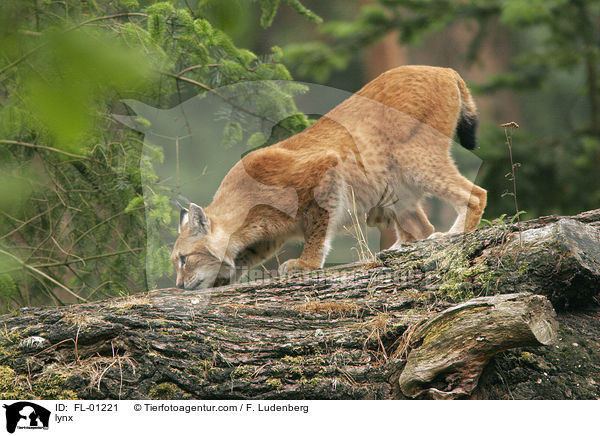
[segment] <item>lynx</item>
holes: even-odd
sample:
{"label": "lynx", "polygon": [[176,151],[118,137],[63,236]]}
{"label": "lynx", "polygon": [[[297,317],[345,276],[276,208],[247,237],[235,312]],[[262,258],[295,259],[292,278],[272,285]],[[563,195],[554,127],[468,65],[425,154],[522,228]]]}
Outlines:
{"label": "lynx", "polygon": [[458,215],[448,233],[469,232],[478,226],[486,204],[486,191],[472,183],[459,173],[450,154],[451,139],[455,131],[462,146],[468,149],[476,148],[475,132],[477,125],[476,107],[466,85],[457,72],[451,69],[425,66],[402,66],[383,73],[322,117],[308,129],[276,144],[255,150],[243,157],[225,176],[210,205],[204,208],[193,203],[180,213],[179,234],[172,253],[172,260],[177,271],[177,286],[188,289],[229,283],[240,279],[240,269],[254,266],[273,256],[284,243],[294,239],[305,241],[300,258],[286,261],[279,268],[280,274],[322,268],[334,233],[351,218],[349,209],[367,217],[367,225],[395,231],[397,240],[392,249],[402,243],[438,236],[423,210],[422,201],[426,195],[436,196],[453,206]]}

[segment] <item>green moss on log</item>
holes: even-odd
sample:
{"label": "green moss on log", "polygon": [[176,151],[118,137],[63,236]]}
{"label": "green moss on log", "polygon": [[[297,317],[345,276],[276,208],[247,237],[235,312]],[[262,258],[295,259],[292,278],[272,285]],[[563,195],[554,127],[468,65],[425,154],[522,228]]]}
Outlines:
{"label": "green moss on log", "polygon": [[79,398],[76,393],[69,389],[65,389],[65,383],[67,379],[66,375],[59,373],[53,373],[43,374],[34,379],[28,380],[26,376],[18,374],[11,368],[7,366],[0,366],[0,399],[6,400],[23,399],[41,399],[64,400],[73,400]]}
{"label": "green moss on log", "polygon": [[177,386],[172,383],[164,382],[150,388],[148,395],[150,399],[161,400],[174,400],[177,394],[182,392]]}

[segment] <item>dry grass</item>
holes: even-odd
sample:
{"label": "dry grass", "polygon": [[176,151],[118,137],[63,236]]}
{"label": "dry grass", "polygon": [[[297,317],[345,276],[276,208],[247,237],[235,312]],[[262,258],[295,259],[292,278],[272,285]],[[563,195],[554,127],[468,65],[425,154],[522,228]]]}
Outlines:
{"label": "dry grass", "polygon": [[376,262],[376,257],[369,247],[367,233],[363,228],[362,222],[366,222],[366,220],[359,220],[354,193],[352,189],[352,210],[348,209],[347,211],[350,216],[352,224],[351,226],[344,226],[344,230],[353,238],[356,240],[357,244],[353,249],[358,255],[358,261],[363,262]]}
{"label": "dry grass", "polygon": [[120,377],[119,392],[119,400],[121,397],[123,382],[123,364],[130,366],[134,375],[136,368],[134,361],[130,358],[126,356],[120,356],[117,352],[111,357],[95,357],[90,364],[85,366],[84,370],[88,375],[90,379],[90,387],[95,387],[99,392],[102,380],[107,371],[113,366],[118,365]]}
{"label": "dry grass", "polygon": [[379,259],[374,259],[360,266],[361,268],[369,270],[370,269],[372,269],[383,266],[384,265],[382,261]]}
{"label": "dry grass", "polygon": [[[126,365],[130,367],[133,374],[135,375],[136,367],[134,360],[127,356],[123,356],[114,348],[114,344],[111,343],[112,349],[112,356],[102,356],[98,354],[80,360],[77,349],[77,341],[71,338],[53,345],[41,351],[34,356],[45,352],[63,343],[71,341],[74,342],[74,348],[75,360],[70,362],[66,361],[54,363],[46,367],[39,377],[44,377],[45,374],[60,374],[66,377],[70,377],[74,375],[80,375],[84,378],[89,380],[89,389],[96,389],[100,392],[100,387],[102,380],[109,369],[115,366],[119,367],[120,380],[119,389],[119,400],[121,396],[123,383],[123,366]],[[28,384],[31,376],[29,373],[27,378]]]}
{"label": "dry grass", "polygon": [[10,336],[6,323],[4,323],[4,328],[2,331],[2,336],[6,338],[7,341],[13,343],[14,341]]}
{"label": "dry grass", "polygon": [[306,312],[324,312],[330,314],[342,315],[350,313],[358,314],[359,307],[356,303],[339,301],[309,301],[295,307],[295,309]]}
{"label": "dry grass", "polygon": [[409,327],[398,340],[394,345],[397,346],[396,350],[392,353],[391,358],[394,359],[400,358],[401,359],[406,360],[410,351],[411,347],[415,339],[414,334],[420,324],[421,323],[413,323]]}
{"label": "dry grass", "polygon": [[66,323],[79,327],[85,327],[91,324],[96,323],[101,323],[102,321],[101,319],[93,316],[88,313],[84,312],[67,313],[61,320]]}
{"label": "dry grass", "polygon": [[137,295],[133,295],[117,301],[111,303],[109,307],[117,309],[130,309],[136,306],[146,306],[151,305],[151,301],[148,296],[144,295],[143,296]]}
{"label": "dry grass", "polygon": [[382,340],[382,337],[391,331],[392,324],[392,320],[391,316],[385,313],[380,313],[368,321],[365,321],[360,327],[367,328],[370,332],[362,345],[365,350],[369,341],[374,340],[378,345],[378,353],[380,353],[383,358],[384,362],[388,362],[388,355]]}

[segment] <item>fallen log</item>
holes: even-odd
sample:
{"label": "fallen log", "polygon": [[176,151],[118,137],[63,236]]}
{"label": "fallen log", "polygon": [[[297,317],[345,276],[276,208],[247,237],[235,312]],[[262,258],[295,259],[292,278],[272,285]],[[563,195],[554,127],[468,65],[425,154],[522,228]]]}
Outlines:
{"label": "fallen log", "polygon": [[401,390],[406,396],[415,397],[422,395],[437,399],[449,399],[470,395],[476,386],[483,369],[492,357],[501,351],[519,347],[556,344],[558,327],[554,311],[548,300],[541,296],[529,294],[510,294],[493,297],[485,297],[475,298],[446,310],[428,320],[411,334],[410,341],[405,346],[413,348],[407,358],[407,362],[399,378]]}
{"label": "fallen log", "polygon": [[[519,356],[528,356],[545,375],[553,371],[574,383],[547,397],[593,398],[600,383],[597,367],[598,301],[600,290],[600,209],[571,217],[544,217],[519,224],[488,225],[470,233],[403,245],[399,251],[386,250],[367,262],[329,268],[315,272],[198,291],[165,289],[118,299],[66,307],[24,308],[18,314],[0,317],[0,394],[5,398],[170,399],[185,398],[218,399],[378,399],[470,397],[479,398],[514,398],[518,386],[528,383],[516,398],[539,397],[552,381],[527,380],[527,374],[539,375]],[[586,343],[587,361],[577,362],[550,353],[565,349],[552,305],[558,313],[558,321],[567,320],[569,341]],[[507,385],[506,375],[521,374]]]}

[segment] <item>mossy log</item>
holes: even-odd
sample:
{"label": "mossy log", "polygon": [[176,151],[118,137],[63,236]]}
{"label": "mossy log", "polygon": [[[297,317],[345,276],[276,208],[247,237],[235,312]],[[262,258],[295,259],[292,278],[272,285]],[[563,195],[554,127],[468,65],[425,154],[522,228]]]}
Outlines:
{"label": "mossy log", "polygon": [[447,399],[470,395],[476,386],[483,369],[492,357],[501,351],[518,347],[556,344],[558,327],[554,311],[549,301],[542,296],[525,293],[475,298],[446,310],[428,320],[415,329],[406,345],[412,349],[408,355],[406,364],[400,375],[399,382],[402,392],[409,397],[426,396],[437,399]]}
{"label": "mossy log", "polygon": [[59,308],[23,308],[18,314],[0,317],[0,395],[6,398],[171,399],[384,399],[464,397],[479,398],[599,398],[600,375],[600,319],[598,308],[600,289],[600,209],[571,217],[545,217],[521,223],[487,226],[470,233],[403,245],[399,251],[386,250],[367,262],[328,268],[314,274],[296,275],[205,290],[164,289],[125,298]]}

